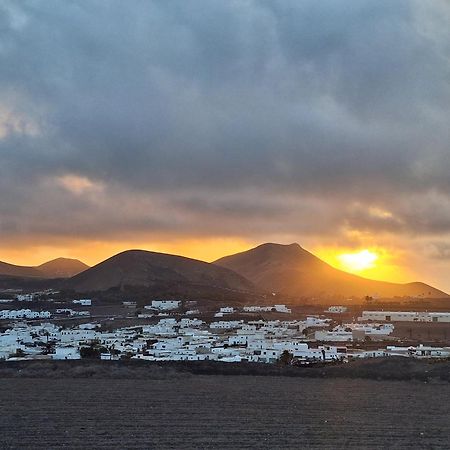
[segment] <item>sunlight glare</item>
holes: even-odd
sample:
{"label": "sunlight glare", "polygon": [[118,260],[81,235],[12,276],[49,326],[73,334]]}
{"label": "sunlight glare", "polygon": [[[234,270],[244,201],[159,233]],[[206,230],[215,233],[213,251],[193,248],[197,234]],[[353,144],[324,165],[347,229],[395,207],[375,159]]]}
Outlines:
{"label": "sunlight glare", "polygon": [[375,267],[375,263],[378,258],[378,255],[366,249],[365,249],[355,253],[347,253],[339,255],[338,258],[342,266],[347,270],[353,272],[357,272],[366,270]]}

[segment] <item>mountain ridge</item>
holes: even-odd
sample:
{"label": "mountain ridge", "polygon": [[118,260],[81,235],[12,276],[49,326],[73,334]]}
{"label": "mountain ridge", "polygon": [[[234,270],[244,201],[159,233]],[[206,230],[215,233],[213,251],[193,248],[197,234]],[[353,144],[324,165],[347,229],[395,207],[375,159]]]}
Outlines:
{"label": "mountain ridge", "polygon": [[19,266],[0,262],[0,276],[21,277],[25,279],[43,279],[64,278],[63,287],[77,291],[102,291],[114,288],[122,289],[126,286],[135,286],[151,288],[154,292],[183,293],[185,287],[187,292],[195,294],[198,290],[192,288],[201,286],[204,292],[211,292],[212,296],[219,290],[261,293],[273,292],[292,297],[346,298],[372,296],[388,298],[398,297],[443,298],[450,297],[446,293],[424,283],[416,282],[402,284],[368,279],[335,268],[320,259],[296,243],[290,244],[265,243],[246,251],[224,257],[210,263],[182,256],[134,249],[118,253],[90,268],[80,261],[66,258],[58,258],[37,266]]}

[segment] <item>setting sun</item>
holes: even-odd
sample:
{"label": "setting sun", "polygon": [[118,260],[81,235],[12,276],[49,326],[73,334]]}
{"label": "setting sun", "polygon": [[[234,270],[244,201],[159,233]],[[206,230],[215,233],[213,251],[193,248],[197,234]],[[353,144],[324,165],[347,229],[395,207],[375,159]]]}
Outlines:
{"label": "setting sun", "polygon": [[367,278],[375,280],[403,283],[414,278],[415,273],[405,268],[405,264],[404,255],[399,251],[395,251],[389,248],[367,246],[356,249],[345,247],[324,247],[314,248],[314,253],[335,268]]}
{"label": "setting sun", "polygon": [[366,249],[365,249],[355,253],[346,253],[337,256],[341,264],[344,269],[353,272],[357,272],[366,270],[375,267],[375,263],[378,258],[378,255]]}

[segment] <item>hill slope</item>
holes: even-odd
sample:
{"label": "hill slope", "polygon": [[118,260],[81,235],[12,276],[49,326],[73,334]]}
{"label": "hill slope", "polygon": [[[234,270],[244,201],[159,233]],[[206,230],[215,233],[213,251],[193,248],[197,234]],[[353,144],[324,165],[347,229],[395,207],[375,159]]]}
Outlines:
{"label": "hill slope", "polygon": [[243,277],[225,268],[204,262],[179,256],[140,250],[129,250],[114,256],[68,280],[66,286],[80,292],[99,291],[117,287],[133,286],[152,287],[181,285],[186,286],[199,285],[214,288],[237,290],[252,290],[254,285]]}
{"label": "hill slope", "polygon": [[90,267],[78,260],[63,258],[57,258],[57,259],[47,262],[39,266],[33,267],[13,265],[4,262],[0,262],[0,276],[21,277],[26,278],[30,277],[37,278],[69,278],[89,268]]}
{"label": "hill slope", "polygon": [[21,266],[11,264],[0,261],[0,275],[4,275],[16,277],[42,277],[42,274],[35,267]]}
{"label": "hill slope", "polygon": [[401,284],[370,280],[335,269],[301,247],[297,244],[284,245],[270,243],[259,246],[248,251],[225,257],[215,261],[215,264],[231,269],[252,281],[260,289],[292,296],[325,297],[339,296],[344,297],[363,297],[367,295],[377,295],[382,297],[409,296],[420,296],[426,298],[440,298],[449,297],[445,293],[423,283],[415,283]]}

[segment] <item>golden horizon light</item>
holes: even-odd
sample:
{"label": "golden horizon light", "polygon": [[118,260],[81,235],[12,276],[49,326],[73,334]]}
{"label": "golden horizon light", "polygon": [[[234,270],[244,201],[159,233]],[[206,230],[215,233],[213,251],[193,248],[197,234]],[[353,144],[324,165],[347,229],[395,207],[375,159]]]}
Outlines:
{"label": "golden horizon light", "polygon": [[354,248],[330,246],[328,247],[319,247],[313,248],[313,253],[332,266],[340,270],[370,279],[377,280],[401,283],[408,282],[417,278],[415,271],[407,267],[402,253],[391,248],[365,246],[358,248]]}
{"label": "golden horizon light", "polygon": [[364,249],[357,252],[351,253],[346,253],[338,255],[337,258],[342,268],[347,271],[352,272],[361,272],[366,270],[376,268],[376,262],[379,258],[378,254],[374,252],[367,249]]}

